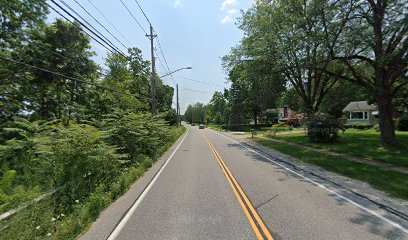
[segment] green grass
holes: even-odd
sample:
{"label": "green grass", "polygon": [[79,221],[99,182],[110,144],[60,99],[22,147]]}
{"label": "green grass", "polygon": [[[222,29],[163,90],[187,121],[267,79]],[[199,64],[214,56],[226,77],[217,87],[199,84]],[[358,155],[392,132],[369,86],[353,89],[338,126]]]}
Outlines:
{"label": "green grass", "polygon": [[285,135],[270,136],[273,138],[309,146],[326,149],[331,151],[353,155],[366,158],[370,160],[375,160],[394,164],[402,166],[408,167],[408,132],[397,132],[397,137],[401,144],[401,147],[383,147],[380,143],[380,134],[374,130],[367,130],[347,129],[344,134],[340,133],[339,141],[335,143],[310,143],[304,133]]}
{"label": "green grass", "polygon": [[224,125],[222,124],[209,124],[205,127],[212,129],[222,131],[224,131],[223,128]]}
{"label": "green grass", "polygon": [[[263,128],[256,129],[257,134],[260,135],[265,133],[271,129],[270,127],[261,127]],[[245,133],[251,134],[252,132],[253,131],[249,131]]]}
{"label": "green grass", "polygon": [[393,196],[408,200],[408,174],[406,174],[390,170],[383,169],[378,167],[357,162],[338,157],[331,156],[313,151],[294,146],[292,146],[282,143],[273,142],[266,139],[256,138],[255,141],[263,145],[288,155],[305,162],[319,166],[328,171],[338,173],[345,176],[363,181],[368,183],[375,188],[386,192]]}

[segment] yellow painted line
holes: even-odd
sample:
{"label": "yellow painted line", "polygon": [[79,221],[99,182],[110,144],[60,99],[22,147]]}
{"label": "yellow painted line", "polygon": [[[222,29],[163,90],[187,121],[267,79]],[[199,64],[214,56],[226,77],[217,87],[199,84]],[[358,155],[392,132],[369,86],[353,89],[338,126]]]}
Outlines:
{"label": "yellow painted line", "polygon": [[[268,240],[273,240],[273,238],[269,232],[269,231],[256,211],[252,205],[248,198],[231,172],[228,168],[218,152],[206,135],[202,133],[210,148],[216,158],[228,181],[235,194],[249,221],[251,226],[253,229],[258,239],[264,239],[254,220],[250,214],[247,208],[242,200],[240,196],[241,195],[249,209],[261,228],[264,234]],[[234,184],[232,184],[235,183],[235,187]]]}
{"label": "yellow painted line", "polygon": [[251,203],[239,184],[236,180],[235,178],[228,168],[218,152],[212,144],[211,142],[210,142],[219,158],[226,169],[227,171],[230,175],[233,181],[237,187],[239,191],[243,197],[251,212],[260,226],[261,228],[268,240],[273,240],[273,239],[266,226]]}
{"label": "yellow painted line", "polygon": [[210,148],[219,164],[227,179],[235,195],[245,214],[255,234],[259,240],[263,240],[263,238],[260,232],[250,214],[248,210],[245,206],[232,182],[222,164],[218,158],[218,157],[211,145],[211,144],[207,138],[205,138]]}

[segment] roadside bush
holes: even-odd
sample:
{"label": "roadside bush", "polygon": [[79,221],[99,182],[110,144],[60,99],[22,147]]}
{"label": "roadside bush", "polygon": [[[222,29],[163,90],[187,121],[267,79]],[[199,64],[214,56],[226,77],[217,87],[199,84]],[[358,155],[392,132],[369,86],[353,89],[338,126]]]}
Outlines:
{"label": "roadside bush", "polygon": [[116,154],[116,149],[103,141],[103,133],[91,126],[85,125],[82,126],[75,124],[61,131],[55,138],[54,144],[52,148],[54,161],[56,166],[56,185],[61,188],[57,193],[60,203],[64,206],[69,206],[73,203],[82,199],[95,190],[96,186],[100,184],[108,184],[114,181],[119,172],[119,161],[123,155]]}
{"label": "roadside bush", "polygon": [[397,130],[402,131],[408,131],[408,114],[406,113],[402,115],[401,115],[398,120],[397,125]]}
{"label": "roadside bush", "polygon": [[142,161],[141,165],[146,169],[150,168],[153,164],[153,161],[151,159],[147,158],[146,158]]}
{"label": "roadside bush", "polygon": [[2,129],[4,136],[4,143],[0,145],[0,156],[2,167],[0,171],[0,176],[8,170],[15,170],[14,179],[15,186],[22,185],[28,188],[31,188],[40,185],[46,189],[52,186],[53,181],[53,167],[50,160],[51,153],[50,148],[50,135],[58,131],[60,126],[56,121],[47,122],[41,121],[29,122],[27,119],[17,118],[12,121],[8,122],[6,127]]}
{"label": "roadside bush", "polygon": [[377,124],[373,126],[373,128],[376,132],[380,132],[379,124]]}
{"label": "roadside bush", "polygon": [[338,123],[336,119],[327,114],[316,114],[311,116],[306,119],[307,136],[311,142],[332,142],[336,141],[338,136],[338,132],[340,128]]}
{"label": "roadside bush", "polygon": [[157,158],[160,151],[169,140],[171,137],[164,121],[159,120],[154,118],[149,115],[145,115],[132,113],[128,114],[121,112],[117,112],[106,116],[102,124],[102,128],[105,133],[105,141],[109,144],[117,147],[120,153],[127,155],[126,159],[130,160],[130,164],[138,164],[147,156],[154,160]]}
{"label": "roadside bush", "polygon": [[161,117],[171,126],[176,125],[178,120],[177,112],[173,109],[169,110],[165,112],[160,114]]}
{"label": "roadside bush", "polygon": [[348,125],[347,128],[351,128],[361,130],[366,130],[372,128],[372,126],[368,124],[354,124],[352,125]]}

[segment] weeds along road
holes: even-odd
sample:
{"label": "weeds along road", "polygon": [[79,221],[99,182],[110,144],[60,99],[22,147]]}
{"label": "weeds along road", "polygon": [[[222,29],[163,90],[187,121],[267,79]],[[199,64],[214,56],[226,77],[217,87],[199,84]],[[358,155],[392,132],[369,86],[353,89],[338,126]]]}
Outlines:
{"label": "weeds along road", "polygon": [[143,193],[136,203],[111,233],[109,239],[326,239],[408,239],[407,223],[397,223],[383,216],[381,212],[375,211],[321,185],[293,170],[277,165],[254,151],[212,130],[188,126],[188,133],[165,166]]}

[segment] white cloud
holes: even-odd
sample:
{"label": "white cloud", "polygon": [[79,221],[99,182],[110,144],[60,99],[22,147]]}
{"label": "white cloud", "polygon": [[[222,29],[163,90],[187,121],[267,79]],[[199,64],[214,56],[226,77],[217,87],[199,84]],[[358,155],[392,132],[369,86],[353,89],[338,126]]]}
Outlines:
{"label": "white cloud", "polygon": [[175,0],[173,6],[176,8],[180,7],[182,4],[182,0]]}
{"label": "white cloud", "polygon": [[233,7],[237,4],[237,0],[224,0],[224,2],[222,4],[221,10],[223,11],[227,10],[232,7]]}
{"label": "white cloud", "polygon": [[238,13],[238,9],[236,7],[237,4],[237,0],[224,0],[220,9],[223,15],[220,20],[222,24],[226,24],[234,21]]}

